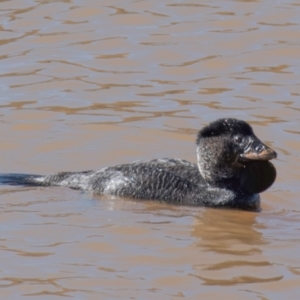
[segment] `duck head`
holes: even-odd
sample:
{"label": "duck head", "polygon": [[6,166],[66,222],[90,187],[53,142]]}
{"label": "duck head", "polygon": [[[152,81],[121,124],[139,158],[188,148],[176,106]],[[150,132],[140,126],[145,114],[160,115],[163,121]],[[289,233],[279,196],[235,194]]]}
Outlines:
{"label": "duck head", "polygon": [[259,193],[265,190],[271,186],[275,180],[276,176],[276,171],[273,165],[268,161],[277,157],[276,152],[266,145],[256,137],[250,125],[244,121],[230,118],[226,119],[220,119],[210,124],[199,131],[196,142],[197,144],[197,155],[199,171],[205,180],[212,185],[217,185],[227,181],[240,185],[250,193]]}

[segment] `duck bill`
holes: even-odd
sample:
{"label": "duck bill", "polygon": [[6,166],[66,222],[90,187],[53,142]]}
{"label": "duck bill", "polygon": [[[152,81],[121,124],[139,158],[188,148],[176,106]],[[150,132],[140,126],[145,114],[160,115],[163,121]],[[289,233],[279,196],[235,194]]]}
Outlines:
{"label": "duck bill", "polygon": [[273,159],[277,157],[277,153],[272,149],[264,144],[259,139],[255,138],[249,143],[244,152],[240,156],[240,160],[243,161],[255,161],[253,160],[265,161]]}

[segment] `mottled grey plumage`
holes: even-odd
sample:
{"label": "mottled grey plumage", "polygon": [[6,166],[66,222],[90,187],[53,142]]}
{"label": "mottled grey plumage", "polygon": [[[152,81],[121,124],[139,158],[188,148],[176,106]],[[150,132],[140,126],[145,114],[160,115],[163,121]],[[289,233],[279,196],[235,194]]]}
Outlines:
{"label": "mottled grey plumage", "polygon": [[96,172],[70,173],[60,173],[44,177],[36,178],[32,178],[31,180],[42,185],[51,186],[66,186],[71,188],[84,190],[100,194],[106,194],[136,199],[159,200],[180,204],[213,206],[218,205],[222,206],[227,202],[234,197],[232,192],[222,188],[217,189],[206,182],[201,175],[197,165],[184,160],[165,158],[120,165],[102,169]]}
{"label": "mottled grey plumage", "polygon": [[[46,176],[29,176],[22,178],[22,184],[26,184],[46,186],[65,186],[99,194],[105,194],[138,199],[159,200],[177,204],[215,206],[233,207],[254,210],[258,210],[260,206],[259,192],[265,190],[274,182],[276,175],[275,169],[267,160],[276,157],[276,153],[261,142],[254,134],[251,128],[246,122],[234,119],[220,119],[203,128],[198,134],[196,141],[198,164],[194,164],[184,160],[167,158],[136,162],[105,168],[99,171],[73,172],[67,172]],[[251,167],[255,160],[255,168]],[[265,172],[260,172],[262,167]],[[260,174],[264,175],[263,181]],[[12,185],[13,180],[9,179]]]}

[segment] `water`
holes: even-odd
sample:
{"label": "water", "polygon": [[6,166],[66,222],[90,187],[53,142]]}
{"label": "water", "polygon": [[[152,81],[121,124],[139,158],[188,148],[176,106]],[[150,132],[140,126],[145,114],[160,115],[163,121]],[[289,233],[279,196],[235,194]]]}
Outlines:
{"label": "water", "polygon": [[262,195],[262,212],[258,213],[219,209],[176,207],[155,202],[141,202],[86,194],[62,188],[42,188],[0,187],[1,252],[0,277],[1,299],[64,299],[68,297],[78,299],[217,299],[226,297],[232,299],[296,299],[299,293],[300,279],[300,215],[299,194],[300,132],[299,128],[300,94],[300,27],[299,23],[300,5],[297,1],[166,1],[121,1],[107,0],[31,1],[12,0],[0,2],[1,33],[0,78],[1,98],[0,102],[1,172],[47,174],[59,171],[82,171],[142,159],[165,157],[176,157],[195,162],[195,133],[203,126],[219,117],[234,117],[248,121],[260,138],[278,152],[276,164],[278,176],[274,185]]}

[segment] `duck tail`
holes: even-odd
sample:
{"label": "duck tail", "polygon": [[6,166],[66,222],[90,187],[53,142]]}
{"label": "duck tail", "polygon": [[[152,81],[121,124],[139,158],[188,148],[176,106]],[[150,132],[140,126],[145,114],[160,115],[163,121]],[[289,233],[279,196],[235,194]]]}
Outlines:
{"label": "duck tail", "polygon": [[45,176],[39,175],[23,174],[9,173],[7,174],[0,174],[0,185],[4,185],[21,186],[38,186],[45,185],[44,180]]}

